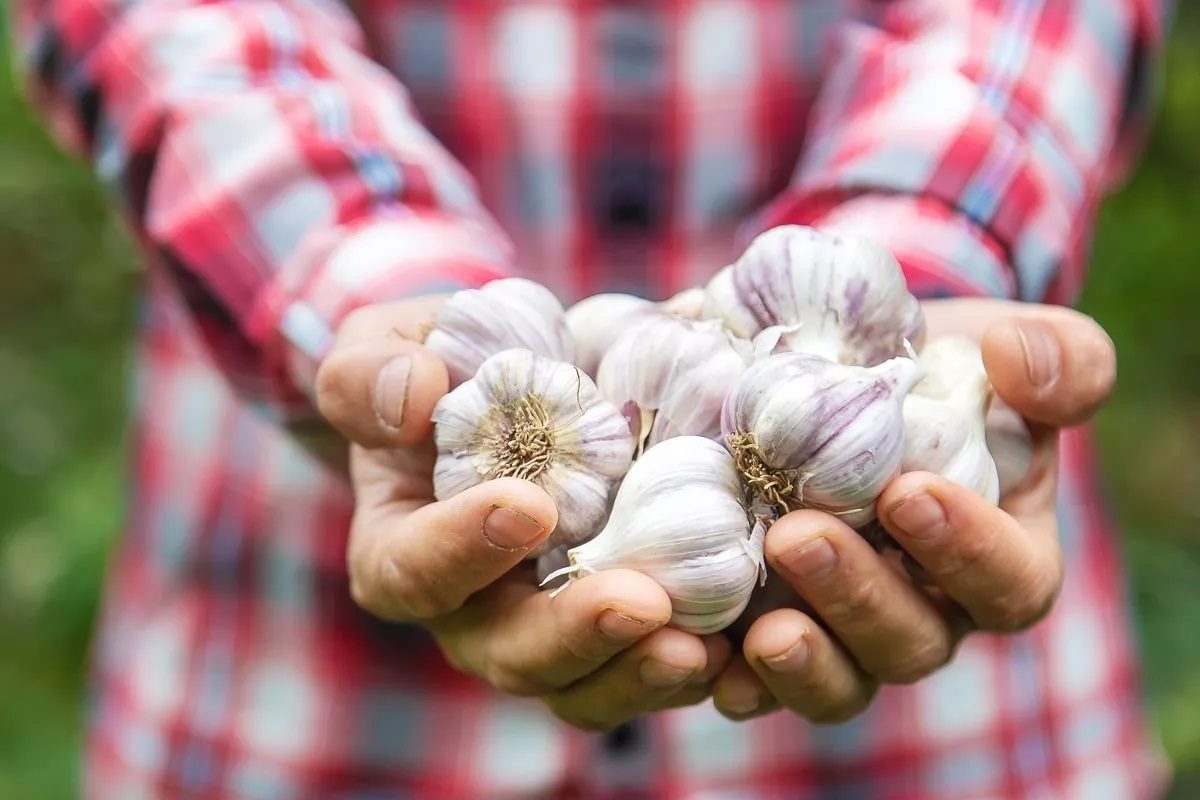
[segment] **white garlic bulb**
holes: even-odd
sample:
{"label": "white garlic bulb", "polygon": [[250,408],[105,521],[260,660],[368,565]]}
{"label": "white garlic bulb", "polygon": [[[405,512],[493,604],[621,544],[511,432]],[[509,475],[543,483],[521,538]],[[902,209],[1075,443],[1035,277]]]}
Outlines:
{"label": "white garlic bulb", "polygon": [[547,577],[547,582],[565,573],[577,577],[617,567],[638,570],[656,581],[672,599],[672,626],[697,634],[715,633],[733,622],[743,612],[756,583],[766,578],[763,548],[765,525],[747,514],[738,477],[729,453],[712,440],[684,435],[659,444],[635,462],[620,487],[607,525],[595,538],[568,551],[570,565]]}
{"label": "white garlic bulb", "polygon": [[750,344],[731,335],[716,321],[699,322],[659,313],[630,329],[616,340],[602,360],[597,379],[599,391],[625,415],[635,436],[647,447],[674,436],[695,435],[718,439],[721,435],[721,409],[725,394],[746,368],[752,356]]}
{"label": "white garlic bulb", "polygon": [[973,491],[992,503],[998,502],[999,486],[996,465],[986,445],[984,422],[992,392],[978,346],[966,338],[948,337],[932,341],[924,350],[921,361],[926,373],[904,400],[905,445],[901,469],[905,472],[920,470],[937,473]]}
{"label": "white garlic bulb", "polygon": [[578,302],[566,311],[566,322],[576,347],[575,363],[588,374],[595,377],[603,356],[618,337],[645,318],[655,314],[657,307],[653,302],[633,295],[617,293],[606,293],[592,296]]}
{"label": "white garlic bulb", "polygon": [[446,363],[452,388],[475,374],[484,361],[502,351],[512,349],[527,349],[538,355],[560,362],[574,363],[575,347],[567,328],[565,313],[560,303],[548,289],[532,281],[519,278],[509,278],[490,282],[481,288],[456,292],[439,310],[434,326],[423,343]]}
{"label": "white garlic bulb", "polygon": [[909,343],[917,347],[923,337],[924,321],[919,303],[908,291],[899,265],[886,249],[864,238],[828,234],[803,226],[782,226],[758,235],[738,261],[717,273],[706,288],[705,317],[721,319],[736,335],[750,340],[769,328],[781,326],[778,344],[787,351],[811,353],[846,364],[871,366],[906,353]]}
{"label": "white garlic bulb", "polygon": [[875,517],[874,504],[880,493],[899,472],[904,440],[901,400],[921,376],[921,367],[910,358],[894,358],[871,368],[843,365],[811,354],[785,353],[763,358],[750,367],[726,399],[722,421],[725,437],[745,483],[779,514],[799,508],[813,508],[835,514],[852,527],[864,525]]}
{"label": "white garlic bulb", "polygon": [[434,471],[434,495],[442,501],[487,480],[502,477],[514,477],[532,481],[547,492],[558,507],[559,519],[556,529],[533,555],[585,540],[601,528],[612,492],[632,460],[633,440],[626,422],[617,409],[601,397],[592,380],[575,366],[542,358],[527,350],[506,350],[486,360],[475,376],[441,398],[433,413],[438,456]]}
{"label": "white garlic bulb", "polygon": [[1030,429],[1020,414],[995,397],[985,419],[985,437],[988,449],[994,459],[998,475],[1000,497],[1005,497],[1023,483],[1029,472],[1032,463],[1034,445]]}

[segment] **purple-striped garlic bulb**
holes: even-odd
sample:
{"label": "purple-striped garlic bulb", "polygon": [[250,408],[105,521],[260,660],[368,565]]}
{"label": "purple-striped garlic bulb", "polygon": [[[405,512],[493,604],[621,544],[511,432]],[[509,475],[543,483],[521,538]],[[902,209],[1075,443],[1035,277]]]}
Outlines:
{"label": "purple-striped garlic bulb", "polygon": [[829,234],[807,227],[782,225],[758,236],[736,262],[720,271],[706,287],[705,318],[719,318],[734,334],[750,340],[766,332],[773,342],[769,350],[812,353],[847,365],[872,366],[907,353],[910,346],[919,347],[924,331],[924,319],[918,301],[908,291],[900,266],[885,248],[865,238]]}
{"label": "purple-striped garlic bulb", "polygon": [[751,344],[732,336],[718,322],[683,319],[661,312],[630,329],[615,341],[602,361],[597,378],[599,391],[625,415],[635,435],[647,448],[675,436],[692,435],[721,440],[721,406],[730,388],[746,369],[752,356]]}
{"label": "purple-striped garlic bulb", "polygon": [[435,439],[438,453],[433,476],[435,497],[442,501],[487,480],[509,476],[531,481],[546,491],[556,504],[560,518],[554,532],[532,555],[539,556],[561,546],[575,545],[594,535],[604,524],[611,495],[631,464],[634,442],[623,416],[599,394],[593,381],[575,366],[540,357],[528,350],[507,350],[487,359],[474,376],[444,396],[434,409]]}
{"label": "purple-striped garlic bulb", "polygon": [[759,501],[780,514],[800,508],[818,509],[837,515],[854,528],[874,520],[876,500],[887,484],[899,474],[904,442],[902,400],[923,373],[917,361],[899,356],[872,367],[845,366],[813,354],[784,353],[763,357],[746,371],[725,401],[722,419],[724,435],[743,481]]}
{"label": "purple-striped garlic bulb", "polygon": [[508,278],[490,282],[478,289],[463,290],[454,294],[439,310],[434,325],[425,338],[425,346],[443,359],[447,367],[452,388],[471,378],[487,359],[505,350],[524,349],[558,362],[574,363],[575,345],[568,330],[564,309],[552,292],[538,283],[520,278]]}
{"label": "purple-striped garlic bulb", "polygon": [[595,378],[604,355],[622,334],[659,313],[656,304],[643,298],[623,293],[603,293],[583,299],[569,308],[566,313],[567,326],[576,344],[576,354],[575,363],[589,375]]}

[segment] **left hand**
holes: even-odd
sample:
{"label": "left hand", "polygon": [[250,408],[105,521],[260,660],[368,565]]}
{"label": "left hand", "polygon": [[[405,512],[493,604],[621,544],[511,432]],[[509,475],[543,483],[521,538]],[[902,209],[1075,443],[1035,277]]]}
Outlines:
{"label": "left hand", "polygon": [[1027,419],[1034,437],[1034,456],[1027,477],[995,507],[968,490],[932,473],[908,473],[897,478],[876,504],[880,520],[904,551],[924,569],[937,589],[923,590],[891,565],[860,536],[833,516],[814,511],[797,511],[783,517],[767,532],[766,551],[769,563],[812,610],[812,616],[792,607],[772,610],[755,620],[746,633],[741,653],[714,684],[714,704],[726,716],[740,721],[784,707],[814,722],[842,722],[866,709],[880,683],[912,683],[946,665],[962,637],[972,630],[1008,633],[1024,630],[1049,613],[1063,581],[1063,559],[1057,538],[1055,507],[1059,429],[1087,421],[1109,396],[1115,380],[1115,353],[1111,340],[1093,320],[1070,309],[996,300],[968,299],[925,302],[929,339],[959,334],[980,340],[987,372],[998,396]]}

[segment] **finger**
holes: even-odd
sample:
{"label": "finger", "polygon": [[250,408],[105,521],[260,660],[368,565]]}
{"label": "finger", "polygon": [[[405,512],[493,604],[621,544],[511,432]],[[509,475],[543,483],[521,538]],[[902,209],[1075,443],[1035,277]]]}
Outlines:
{"label": "finger", "polygon": [[432,619],[457,609],[470,596],[506,573],[547,537],[558,521],[554,503],[542,489],[527,481],[509,478],[488,481],[445,501],[420,506],[419,501],[370,504],[358,503],[347,548],[352,595],[359,605],[377,616],[392,620]]}
{"label": "finger", "polygon": [[809,617],[797,610],[781,609],[759,618],[747,634],[744,649],[746,660],[772,694],[783,706],[813,722],[826,723],[846,721],[866,709],[879,685],[859,670],[847,654]]}
{"label": "finger", "polygon": [[1025,518],[1026,526],[965,488],[934,474],[915,472],[900,476],[886,489],[879,501],[881,520],[900,546],[923,567],[929,578],[966,611],[979,628],[996,631],[1020,631],[1041,619],[1050,609],[1061,586],[1063,564],[1056,537],[1052,505],[1039,515]]}
{"label": "finger", "polygon": [[448,391],[449,381],[445,365],[418,343],[392,335],[335,346],[322,363],[316,379],[316,400],[322,415],[347,439],[365,447],[376,448],[411,445],[426,439],[432,430],[431,414],[438,400]]}
{"label": "finger", "polygon": [[607,731],[663,704],[705,670],[707,662],[707,649],[699,637],[671,628],[664,628],[653,633],[597,671],[569,687],[546,695],[541,699],[559,718],[578,728],[594,731]]}
{"label": "finger", "polygon": [[671,616],[670,599],[652,579],[631,570],[609,570],[574,581],[557,594],[534,589],[531,585],[502,581],[473,597],[462,612],[434,626],[434,633],[445,643],[460,667],[481,676],[505,693],[528,696],[541,695],[564,687],[592,673],[618,654],[665,625]]}
{"label": "finger", "polygon": [[706,648],[706,665],[704,670],[688,682],[683,688],[654,707],[655,710],[691,706],[707,700],[712,694],[714,685],[719,677],[727,668],[733,658],[733,646],[727,637],[722,634],[713,634],[700,637]]}
{"label": "finger", "polygon": [[857,532],[830,515],[815,511],[797,511],[782,517],[768,532],[765,545],[768,561],[808,604],[867,673],[887,683],[911,683],[945,665],[953,653],[955,637],[948,623],[926,595],[891,567]]}
{"label": "finger", "polygon": [[779,702],[746,661],[744,656],[739,654],[718,678],[713,688],[714,707],[724,716],[735,721],[742,721],[769,713],[779,708]]}
{"label": "finger", "polygon": [[1090,418],[1111,394],[1116,378],[1116,355],[1112,340],[1092,318],[1071,310],[1041,308],[1036,315],[1012,317],[988,327],[981,341],[983,359],[990,380],[1001,398],[1027,418],[1050,425],[1061,427],[1077,424]]}

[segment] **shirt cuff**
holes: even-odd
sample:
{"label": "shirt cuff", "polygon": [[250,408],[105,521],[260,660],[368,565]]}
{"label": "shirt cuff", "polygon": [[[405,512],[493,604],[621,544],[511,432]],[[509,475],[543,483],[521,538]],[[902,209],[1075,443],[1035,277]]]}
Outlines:
{"label": "shirt cuff", "polygon": [[277,397],[285,398],[284,411],[289,416],[310,410],[316,371],[330,348],[341,321],[359,306],[482,286],[489,281],[511,275],[511,246],[496,228],[481,222],[450,216],[407,213],[393,218],[375,219],[354,226],[337,228],[302,246],[291,266],[280,273],[281,277],[264,291],[248,324],[252,339],[261,343]]}
{"label": "shirt cuff", "polygon": [[780,225],[798,224],[872,239],[887,248],[900,264],[912,293],[921,298],[973,296],[1011,298],[1016,296],[1016,287],[1002,247],[981,227],[937,198],[897,194],[869,193],[853,195],[831,192],[816,195],[783,197],[770,206],[752,223],[750,234]]}

